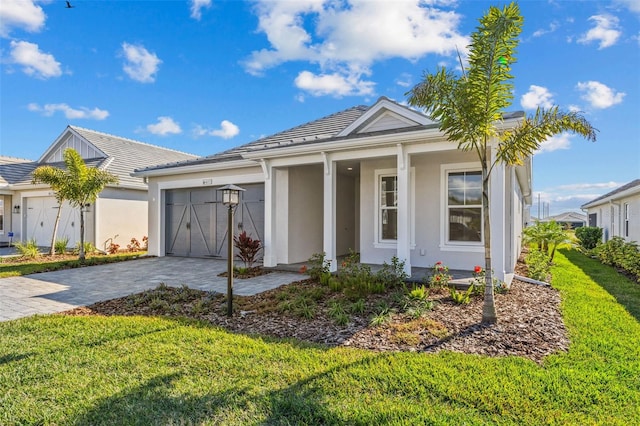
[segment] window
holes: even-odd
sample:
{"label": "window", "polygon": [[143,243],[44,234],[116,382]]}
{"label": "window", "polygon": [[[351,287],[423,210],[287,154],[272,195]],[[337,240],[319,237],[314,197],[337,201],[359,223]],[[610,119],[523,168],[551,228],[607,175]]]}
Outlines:
{"label": "window", "polygon": [[625,237],[629,237],[629,204],[625,202],[624,207],[624,235]]}
{"label": "window", "polygon": [[3,235],[4,233],[4,200],[1,196],[0,198],[0,235]]}
{"label": "window", "polygon": [[446,213],[447,241],[450,242],[474,243],[482,241],[482,175],[480,171],[449,171],[446,176],[447,181],[446,197]]}
{"label": "window", "polygon": [[397,240],[397,175],[380,175],[379,182],[380,187],[379,222],[379,230],[380,240]]}
{"label": "window", "polygon": [[[374,246],[377,248],[397,248],[399,220],[398,211],[398,193],[399,187],[397,169],[393,168],[387,169],[375,169],[375,193],[374,197],[375,205],[372,211],[374,219]],[[415,171],[413,167],[410,169],[409,192],[409,224],[410,228],[409,235],[411,248],[415,248],[415,204],[414,200],[415,196]]]}

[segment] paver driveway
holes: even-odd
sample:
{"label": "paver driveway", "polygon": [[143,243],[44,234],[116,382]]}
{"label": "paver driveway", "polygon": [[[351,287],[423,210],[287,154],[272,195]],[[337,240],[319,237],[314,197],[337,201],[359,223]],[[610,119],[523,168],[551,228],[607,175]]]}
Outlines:
{"label": "paver driveway", "polygon": [[[226,270],[226,260],[167,257],[147,257],[123,262],[14,277],[0,279],[0,322],[32,315],[53,313],[91,304],[96,302],[124,296],[154,288],[161,283],[171,286],[186,285],[191,288],[226,293],[227,279],[217,275]],[[286,284],[306,278],[297,273],[285,272],[273,272],[265,275],[248,279],[234,279],[234,295],[253,295]]]}

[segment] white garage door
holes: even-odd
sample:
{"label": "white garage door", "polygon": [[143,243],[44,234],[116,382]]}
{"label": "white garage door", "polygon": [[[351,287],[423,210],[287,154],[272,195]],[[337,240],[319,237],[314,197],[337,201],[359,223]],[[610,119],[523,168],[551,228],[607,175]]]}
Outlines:
{"label": "white garage door", "polygon": [[[53,197],[31,197],[26,199],[26,235],[28,240],[35,240],[38,246],[50,246],[56,217],[58,210],[58,201]],[[62,210],[56,238],[57,240],[68,238],[68,247],[75,247],[76,242],[80,240],[80,222],[78,209],[74,209],[67,203],[65,203]]]}

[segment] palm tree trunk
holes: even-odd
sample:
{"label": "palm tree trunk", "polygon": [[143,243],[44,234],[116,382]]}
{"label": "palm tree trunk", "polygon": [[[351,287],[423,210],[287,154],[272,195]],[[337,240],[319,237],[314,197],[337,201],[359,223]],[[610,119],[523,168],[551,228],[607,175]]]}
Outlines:
{"label": "palm tree trunk", "polygon": [[62,201],[59,201],[59,204],[56,219],[55,219],[53,232],[50,250],[50,255],[53,256],[55,255],[55,244],[59,222],[61,214],[62,205]]}
{"label": "palm tree trunk", "polygon": [[489,177],[485,161],[482,162],[482,192],[483,202],[482,207],[483,215],[483,219],[485,262],[485,285],[484,300],[482,314],[482,322],[492,324],[497,323],[497,316],[495,304],[491,252],[491,235],[489,203]]}
{"label": "palm tree trunk", "polygon": [[80,238],[79,259],[82,263],[83,262],[85,261],[84,240],[84,207],[81,203],[80,212]]}

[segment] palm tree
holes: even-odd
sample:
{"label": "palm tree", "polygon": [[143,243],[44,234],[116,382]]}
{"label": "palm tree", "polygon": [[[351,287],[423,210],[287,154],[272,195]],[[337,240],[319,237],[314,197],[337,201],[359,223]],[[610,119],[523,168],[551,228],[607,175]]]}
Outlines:
{"label": "palm tree", "polygon": [[80,237],[79,260],[85,261],[84,240],[84,212],[87,205],[96,201],[98,195],[104,188],[107,184],[118,183],[117,177],[106,171],[93,167],[87,167],[79,153],[71,148],[67,148],[63,153],[63,157],[66,167],[62,175],[63,179],[62,183],[56,191],[56,196],[60,200],[68,200],[73,207],[79,208],[80,216]]}
{"label": "palm tree", "polygon": [[55,255],[55,244],[58,227],[60,219],[62,206],[65,200],[62,197],[60,190],[67,180],[67,176],[65,175],[65,171],[56,167],[48,165],[38,167],[34,170],[32,183],[36,184],[39,183],[43,183],[49,185],[55,193],[56,200],[58,201],[58,208],[54,226],[50,250],[50,255]]}
{"label": "palm tree", "polygon": [[[476,152],[482,169],[483,227],[486,277],[482,321],[488,323],[497,323],[491,261],[491,230],[489,218],[489,177],[496,164],[518,165],[535,152],[543,141],[556,134],[567,131],[579,134],[591,141],[596,140],[596,130],[579,112],[563,112],[556,105],[548,110],[539,108],[532,117],[526,117],[512,130],[498,131],[504,112],[513,102],[513,88],[510,64],[514,63],[518,39],[522,29],[523,20],[517,3],[513,2],[502,8],[492,7],[479,21],[479,25],[471,37],[468,67],[462,66],[462,75],[458,76],[444,67],[434,74],[424,74],[423,81],[408,92],[410,105],[423,108],[433,119],[439,121],[441,130],[453,142],[457,142],[459,150]],[[496,147],[496,156],[492,158],[491,147]]]}

